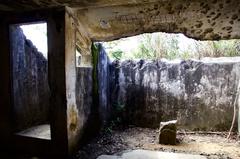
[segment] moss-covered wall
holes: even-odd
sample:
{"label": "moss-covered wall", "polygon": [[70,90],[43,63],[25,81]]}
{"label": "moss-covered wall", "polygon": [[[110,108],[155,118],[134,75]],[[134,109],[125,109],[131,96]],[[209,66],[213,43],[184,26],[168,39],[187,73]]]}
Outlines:
{"label": "moss-covered wall", "polygon": [[92,59],[92,71],[91,73],[89,72],[88,78],[91,74],[91,84],[90,81],[86,81],[85,86],[87,87],[91,87],[92,89],[92,95],[91,97],[87,97],[87,99],[92,99],[92,104],[90,108],[89,106],[89,113],[86,124],[84,130],[84,137],[83,137],[85,140],[99,132],[99,131],[107,122],[110,115],[109,100],[109,60],[105,51],[103,47],[100,43],[93,43],[91,47]]}
{"label": "moss-covered wall", "polygon": [[95,103],[98,104],[99,97],[98,90],[98,66],[99,54],[99,50],[98,46],[96,46],[93,42],[91,49],[92,53],[92,57],[93,71],[93,76],[92,74],[93,78],[93,99],[95,99]]}

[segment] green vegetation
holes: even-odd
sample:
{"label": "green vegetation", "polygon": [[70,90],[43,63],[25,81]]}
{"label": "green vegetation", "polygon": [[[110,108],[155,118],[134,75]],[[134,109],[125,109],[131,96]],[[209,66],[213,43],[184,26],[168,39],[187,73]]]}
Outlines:
{"label": "green vegetation", "polygon": [[133,37],[127,38],[122,39],[110,42],[104,43],[105,48],[106,48],[110,58],[114,60],[127,59],[156,59],[165,58],[170,60],[177,59],[189,59],[191,58],[200,59],[204,57],[221,57],[226,56],[224,57],[240,56],[240,40],[232,40],[210,41],[199,41],[185,37],[183,34],[178,34],[156,33],[150,34],[144,34]]}
{"label": "green vegetation", "polygon": [[111,132],[115,129],[119,129],[120,127],[124,127],[126,121],[124,120],[126,116],[126,112],[125,105],[123,104],[118,102],[114,102],[113,105],[112,110],[112,114],[110,122],[107,127],[104,128],[104,132],[107,133],[113,133]]}
{"label": "green vegetation", "polygon": [[119,60],[122,58],[123,52],[124,51],[118,50],[111,52],[113,58]]}

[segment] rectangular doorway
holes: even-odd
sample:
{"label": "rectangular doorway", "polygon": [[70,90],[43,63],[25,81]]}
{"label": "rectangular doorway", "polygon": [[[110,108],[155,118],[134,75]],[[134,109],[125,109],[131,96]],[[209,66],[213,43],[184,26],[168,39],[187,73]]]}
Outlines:
{"label": "rectangular doorway", "polygon": [[12,84],[11,91],[13,101],[12,106],[12,120],[13,130],[16,135],[20,136],[43,139],[49,140],[51,139],[50,118],[50,91],[48,81],[48,59],[47,26],[47,22],[38,22],[40,23],[20,24],[14,24],[9,26],[11,59]]}

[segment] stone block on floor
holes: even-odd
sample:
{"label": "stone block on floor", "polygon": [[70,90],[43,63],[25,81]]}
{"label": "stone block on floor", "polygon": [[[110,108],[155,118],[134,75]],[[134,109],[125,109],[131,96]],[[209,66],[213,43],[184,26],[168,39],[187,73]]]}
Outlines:
{"label": "stone block on floor", "polygon": [[174,120],[166,122],[162,122],[160,123],[159,138],[159,144],[174,145],[176,145],[176,134],[177,128],[176,126],[177,120]]}

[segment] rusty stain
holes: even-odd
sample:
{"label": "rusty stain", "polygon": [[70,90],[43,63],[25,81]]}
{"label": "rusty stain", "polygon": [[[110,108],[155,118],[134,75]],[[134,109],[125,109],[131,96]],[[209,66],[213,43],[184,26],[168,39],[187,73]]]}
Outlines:
{"label": "rusty stain", "polygon": [[68,117],[69,115],[69,122],[70,124],[69,125],[70,131],[76,131],[78,122],[78,116],[77,112],[74,108],[74,106],[71,106],[70,109]]}

